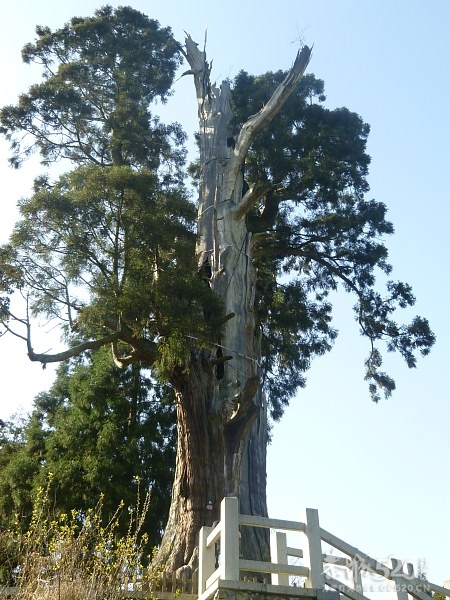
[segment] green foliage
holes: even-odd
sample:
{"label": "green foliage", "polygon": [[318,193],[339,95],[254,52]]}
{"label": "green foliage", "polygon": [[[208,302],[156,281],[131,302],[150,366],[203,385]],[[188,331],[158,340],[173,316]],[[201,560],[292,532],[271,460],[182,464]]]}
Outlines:
{"label": "green foliage", "polygon": [[85,337],[97,336],[126,327],[131,344],[140,347],[140,358],[150,366],[158,359],[152,344],[156,338],[167,339],[174,334],[192,335],[205,343],[216,336],[218,321],[204,319],[204,310],[208,307],[211,313],[220,316],[222,307],[210,290],[198,276],[195,262],[194,207],[180,186],[160,185],[157,175],[145,168],[135,170],[128,166],[106,168],[87,164],[63,176],[52,185],[45,179],[36,180],[34,196],[20,202],[21,219],[16,226],[11,238],[9,267],[18,270],[30,290],[29,305],[34,315],[39,314],[65,322],[67,335],[74,332]]}
{"label": "green foliage", "polygon": [[[29,357],[45,363],[62,357],[34,354],[29,335],[31,318],[36,316],[59,322],[72,360],[61,365],[51,391],[38,395],[30,418],[24,423],[9,423],[0,430],[0,557],[5,567],[0,576],[6,582],[17,564],[24,593],[39,593],[39,580],[67,577],[79,598],[115,598],[126,572],[140,570],[150,546],[159,542],[166,519],[174,471],[175,417],[174,381],[199,377],[220,376],[211,366],[225,318],[222,303],[210,289],[208,273],[199,272],[196,251],[196,209],[185,186],[185,136],[178,123],[164,124],[154,112],[155,104],[166,101],[183,52],[170,31],[132,8],[105,6],[89,18],[74,18],[60,30],[38,27],[36,40],[23,49],[23,60],[43,67],[43,80],[0,111],[0,132],[11,142],[11,164],[16,167],[34,151],[39,151],[44,165],[67,160],[73,169],[54,180],[44,174],[36,179],[32,196],[19,201],[20,217],[8,244],[0,249],[0,325],[27,341]],[[249,149],[243,166],[244,188],[257,183],[267,190],[246,217],[249,248],[238,257],[252,260],[257,274],[254,305],[233,296],[239,310],[253,310],[257,329],[252,333],[262,354],[248,357],[261,365],[261,383],[269,401],[272,418],[277,419],[304,380],[313,358],[329,351],[337,334],[332,321],[332,293],[341,288],[355,297],[355,319],[371,347],[365,373],[373,400],[389,396],[396,384],[382,369],[380,342],[400,353],[409,367],[415,367],[417,354],[427,355],[435,339],[425,318],[415,317],[409,325],[396,323],[397,309],[412,307],[415,300],[410,285],[389,280],[383,292],[375,276],[387,280],[391,273],[384,237],[394,232],[383,203],[364,198],[370,189],[366,178],[370,159],[365,150],[370,127],[348,109],[326,109],[323,82],[308,74]],[[255,77],[241,71],[232,85],[232,135],[268,101],[285,75],[282,71]],[[225,452],[241,443],[254,409],[248,385],[244,381],[232,426],[234,439]],[[194,401],[203,405],[197,431],[207,431],[213,420],[228,418],[228,411],[203,411],[215,398],[184,398],[181,384],[177,401],[195,411]],[[10,297],[16,289],[27,299],[24,316],[10,313]],[[180,458],[179,484],[197,465],[184,464]],[[151,503],[136,501],[136,489],[151,494]],[[199,180],[204,165],[194,164],[189,173]],[[205,481],[205,488],[220,489],[220,472],[216,481]],[[226,249],[218,247],[225,270],[236,267],[226,263]],[[150,539],[138,537],[142,526]],[[199,498],[192,498],[192,506],[201,506]],[[91,508],[100,496],[102,507]]]}
{"label": "green foliage", "polygon": [[20,270],[11,266],[11,250],[9,249],[0,247],[0,321],[8,322],[9,318],[10,300],[15,288],[20,288],[22,283],[20,276]]}
{"label": "green foliage", "polygon": [[[140,489],[151,494],[151,504],[145,515],[145,526],[151,546],[158,543],[167,517],[174,468],[175,420],[173,401],[169,390],[156,386],[138,366],[131,366],[122,371],[112,364],[108,349],[104,348],[94,353],[90,360],[77,360],[59,367],[56,380],[49,392],[41,393],[35,400],[34,409],[29,419],[23,423],[9,424],[2,430],[0,453],[0,524],[5,527],[13,522],[16,514],[21,515],[22,524],[28,524],[32,509],[30,499],[33,492],[46,484],[50,472],[52,476],[48,487],[55,503],[55,515],[75,509],[84,512],[103,496],[103,516],[108,522],[121,501],[132,507],[136,496],[135,478],[139,477]],[[126,524],[118,520],[119,531],[124,535]]]}
{"label": "green foliage", "polygon": [[[377,269],[388,276],[392,268],[387,262],[388,252],[382,239],[393,232],[393,225],[386,220],[385,204],[364,197],[370,188],[366,179],[370,159],[365,152],[369,126],[357,115],[344,108],[330,110],[321,105],[325,99],[323,82],[307,74],[266,129],[257,136],[247,155],[244,176],[249,185],[259,182],[270,184],[270,190],[247,218],[248,229],[254,233],[255,261],[258,271],[258,305],[263,337],[263,363],[265,370],[265,383],[274,419],[281,417],[282,407],[304,382],[303,374],[309,367],[313,356],[322,354],[330,348],[337,333],[331,324],[330,292],[342,287],[356,296],[355,314],[362,334],[368,338],[371,346],[366,375],[373,401],[380,400],[380,390],[388,397],[395,386],[392,379],[381,371],[381,354],[376,346],[379,341],[386,341],[388,351],[399,351],[410,368],[416,365],[415,351],[425,356],[435,341],[427,320],[416,316],[410,325],[398,325],[393,319],[396,309],[412,306],[415,300],[407,283],[387,281],[387,294],[379,293],[375,277]],[[250,115],[255,114],[269,99],[276,85],[284,79],[282,71],[255,77],[242,72],[235,79],[233,89],[234,127],[237,131]]]}
{"label": "green foliage", "polygon": [[[43,81],[21,96],[17,105],[4,107],[0,112],[1,132],[11,141],[13,165],[18,166],[34,149],[39,151],[45,164],[68,158],[76,168],[53,182],[45,175],[36,179],[33,197],[20,202],[21,219],[0,258],[0,275],[7,270],[15,272],[14,285],[26,289],[31,314],[65,322],[66,339],[72,344],[115,335],[117,340],[115,350],[123,362],[143,361],[151,367],[167,356],[158,352],[157,339],[166,340],[179,333],[209,343],[211,336],[216,340],[221,306],[197,275],[195,256],[195,210],[183,185],[184,135],[178,124],[164,125],[152,112],[155,102],[165,102],[170,93],[175,71],[181,60],[180,46],[173,38],[169,28],[161,28],[158,22],[129,7],[112,8],[106,5],[89,18],[74,18],[61,29],[37,28],[37,39],[23,49],[24,61],[43,65]],[[1,305],[4,325],[9,319],[7,293]],[[206,321],[204,312],[218,316]],[[27,318],[14,322],[19,328]]]}
{"label": "green foliage", "polygon": [[[223,317],[222,307],[197,272],[194,232],[196,213],[183,186],[184,135],[178,125],[163,126],[150,109],[155,100],[165,101],[171,91],[171,84],[182,53],[170,30],[129,7],[114,9],[106,5],[89,18],[75,18],[58,31],[38,26],[36,41],[23,49],[24,62],[38,62],[44,67],[43,80],[20,97],[18,105],[5,107],[0,114],[1,130],[12,143],[12,163],[16,165],[36,147],[46,163],[68,157],[77,167],[54,183],[45,178],[37,178],[34,196],[20,203],[22,218],[0,259],[0,282],[11,271],[16,285],[29,289],[31,311],[65,321],[67,334],[78,334],[75,340],[98,339],[107,334],[117,334],[115,350],[123,362],[142,360],[168,381],[172,368],[186,364],[189,351],[188,340],[196,339],[202,347],[215,342]],[[389,281],[384,295],[375,283],[376,269],[388,277],[391,271],[382,237],[394,232],[383,203],[366,199],[369,158],[365,150],[370,127],[346,108],[325,109],[324,83],[307,74],[266,129],[257,136],[246,157],[244,176],[248,183],[268,183],[268,192],[247,217],[247,227],[253,234],[253,255],[258,272],[257,293],[258,318],[263,335],[262,348],[263,379],[275,419],[282,415],[282,407],[302,384],[312,358],[330,349],[337,332],[332,328],[330,294],[340,286],[356,296],[355,314],[362,333],[372,344],[366,372],[373,399],[378,402],[380,389],[388,396],[396,384],[382,370],[378,341],[386,340],[388,351],[399,351],[411,368],[417,353],[427,354],[435,339],[425,319],[417,317],[408,325],[399,325],[394,319],[395,308],[412,306],[415,300],[408,285]],[[282,71],[255,77],[241,71],[233,83],[231,128],[238,132],[243,123],[266,103],[285,75]],[[0,307],[6,324],[8,316],[8,280],[4,281],[5,296]]]}
{"label": "green foliage", "polygon": [[16,168],[35,148],[39,151],[45,164],[61,158],[68,158],[76,163],[91,162],[98,164],[144,164],[153,169],[158,168],[163,159],[167,170],[170,162],[176,163],[183,159],[183,152],[172,148],[170,139],[178,145],[185,139],[178,125],[164,125],[150,110],[150,104],[156,100],[165,101],[170,93],[173,77],[181,58],[179,44],[173,39],[170,28],[160,28],[158,22],[129,7],[120,7],[114,10],[109,5],[95,11],[94,17],[74,18],[62,28],[53,32],[47,27],[36,27],[37,40],[25,46],[22,53],[24,62],[40,64],[43,68],[43,82],[32,86],[27,94],[21,94],[18,105],[4,107],[0,114],[1,131],[11,142],[12,155],[10,161]]}
{"label": "green foliage", "polygon": [[29,515],[31,510],[31,501],[30,497],[33,487],[33,481],[37,475],[42,457],[41,448],[38,443],[32,427],[30,429],[30,436],[28,437],[26,431],[26,421],[18,417],[12,421],[4,423],[0,429],[0,528],[13,520],[16,513]]}
{"label": "green foliage", "polygon": [[308,369],[314,356],[320,356],[330,349],[337,332],[331,327],[331,304],[317,295],[315,299],[310,297],[299,280],[283,284],[272,279],[272,289],[259,287],[260,295],[259,310],[262,332],[262,363],[264,375],[263,383],[270,403],[272,419],[277,420],[283,415],[283,408],[298,388],[304,386],[306,382],[304,374]]}

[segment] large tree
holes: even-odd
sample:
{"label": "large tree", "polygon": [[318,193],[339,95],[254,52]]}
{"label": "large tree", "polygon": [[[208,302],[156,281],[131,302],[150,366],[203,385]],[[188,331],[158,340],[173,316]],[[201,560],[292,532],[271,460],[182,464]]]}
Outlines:
{"label": "large tree", "polygon": [[[169,30],[129,8],[105,8],[90,18],[74,19],[59,31],[37,28],[37,40],[24,48],[24,60],[42,63],[45,79],[20,97],[18,105],[5,107],[1,113],[2,132],[11,140],[13,165],[37,147],[46,163],[63,157],[71,161],[76,169],[54,181],[39,177],[32,197],[21,202],[21,219],[2,255],[2,272],[28,295],[29,315],[13,315],[4,302],[4,327],[25,339],[30,359],[47,364],[108,344],[117,364],[141,363],[172,388],[176,404],[178,441],[170,515],[157,559],[169,568],[184,566],[193,558],[198,528],[217,519],[220,500],[226,494],[238,495],[242,512],[265,514],[265,459],[268,411],[277,419],[304,379],[312,357],[328,351],[335,337],[329,293],[339,287],[354,295],[356,320],[370,347],[365,372],[373,399],[392,392],[395,382],[381,370],[380,342],[401,353],[410,368],[416,365],[415,353],[427,354],[435,339],[426,320],[417,316],[409,325],[396,324],[395,309],[415,304],[410,285],[388,280],[384,294],[375,281],[376,269],[387,276],[391,271],[382,237],[393,232],[383,203],[365,199],[369,159],[365,150],[369,127],[349,109],[325,109],[322,82],[304,73],[310,59],[310,48],[302,47],[289,71],[254,77],[244,72],[217,87],[210,82],[211,63],[188,35],[184,47],[174,41]],[[198,104],[198,160],[192,169],[198,184],[196,215],[183,183],[183,135],[178,125],[163,125],[153,114],[153,100],[167,98],[175,70],[183,56],[189,65],[184,75],[193,77]],[[30,315],[34,313],[62,319],[69,348],[55,355],[34,352],[30,335]],[[264,541],[251,534],[242,542],[245,554],[264,554]]]}

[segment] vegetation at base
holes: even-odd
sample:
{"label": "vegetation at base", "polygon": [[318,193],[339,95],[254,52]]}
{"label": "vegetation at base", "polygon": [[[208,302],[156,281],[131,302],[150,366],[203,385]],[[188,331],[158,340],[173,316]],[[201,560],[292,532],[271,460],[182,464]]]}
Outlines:
{"label": "vegetation at base", "polygon": [[76,510],[55,514],[51,492],[52,478],[50,473],[46,488],[38,488],[34,497],[31,518],[27,527],[23,529],[20,517],[6,529],[0,530],[0,585],[18,588],[17,598],[25,600],[38,600],[52,598],[60,600],[115,600],[121,597],[120,593],[127,581],[142,573],[150,558],[146,552],[147,534],[143,532],[145,517],[151,503],[150,495],[141,498],[138,479],[134,505],[128,507],[122,502],[108,521],[104,523],[104,498],[100,497],[97,505],[84,511]]}

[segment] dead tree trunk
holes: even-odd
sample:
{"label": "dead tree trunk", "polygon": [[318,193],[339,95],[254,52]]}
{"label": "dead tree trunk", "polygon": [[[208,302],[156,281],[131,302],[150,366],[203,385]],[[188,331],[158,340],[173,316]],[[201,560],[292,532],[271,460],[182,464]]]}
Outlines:
{"label": "dead tree trunk", "polygon": [[[199,269],[208,276],[210,286],[223,302],[227,318],[213,351],[199,350],[192,344],[189,368],[173,375],[178,405],[178,444],[176,472],[169,518],[157,561],[170,569],[176,569],[188,563],[192,557],[199,527],[218,519],[218,507],[223,495],[235,495],[240,498],[240,511],[252,514],[267,514],[265,462],[267,437],[267,413],[260,384],[260,333],[255,304],[257,274],[252,259],[252,235],[246,228],[246,214],[270,190],[266,185],[256,181],[243,196],[242,166],[252,141],[280,109],[301,77],[309,61],[310,51],[306,46],[298,55],[293,66],[268,103],[245,123],[240,132],[232,132],[229,128],[231,118],[229,82],[223,82],[219,89],[210,83],[210,68],[205,55],[188,36],[185,55],[194,79],[198,103],[200,168],[197,257]],[[244,539],[244,553],[250,558],[262,557],[266,549],[264,540],[251,535]]]}

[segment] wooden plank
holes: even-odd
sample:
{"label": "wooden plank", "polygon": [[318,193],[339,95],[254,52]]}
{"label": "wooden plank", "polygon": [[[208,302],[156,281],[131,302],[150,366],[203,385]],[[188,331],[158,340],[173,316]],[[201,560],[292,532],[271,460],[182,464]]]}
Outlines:
{"label": "wooden plank", "polygon": [[199,536],[199,596],[206,590],[206,582],[215,569],[215,555],[214,548],[208,547],[208,539],[211,533],[211,527],[203,526],[200,531]]}
{"label": "wooden plank", "polygon": [[[393,575],[395,583],[395,585],[397,600],[408,600],[408,596],[407,587],[402,584],[403,580],[403,577],[398,578]],[[393,570],[393,574],[395,573],[404,574],[404,566],[402,561],[398,559],[391,557],[390,562],[391,560],[391,565]]]}
{"label": "wooden plank", "polygon": [[220,578],[226,580],[239,580],[239,510],[237,497],[230,497],[223,498],[221,505],[221,519],[222,527],[220,539],[220,562],[219,566],[220,572]]}
{"label": "wooden plank", "polygon": [[307,567],[296,565],[282,564],[259,561],[240,559],[239,564],[240,570],[246,571],[268,573],[276,573],[299,576],[304,577],[308,577],[309,573],[309,569]]}
{"label": "wooden plank", "polygon": [[262,594],[266,597],[270,594],[276,599],[302,598],[304,600],[317,600],[317,590],[299,587],[289,586],[275,586],[270,584],[259,582],[247,582],[241,581],[235,582],[229,581],[217,580],[212,587],[205,592],[198,600],[209,600],[213,598],[221,598],[225,597],[225,592],[248,592]]}
{"label": "wooden plank", "polygon": [[325,583],[345,596],[353,600],[369,600],[365,595],[355,590],[354,590],[341,582],[325,574],[324,576],[325,580]]}
{"label": "wooden plank", "polygon": [[205,589],[200,593],[204,593],[204,591],[208,590],[212,584],[216,581],[220,579],[220,570],[218,567],[212,574],[209,578],[207,578],[205,585]]}
{"label": "wooden plank", "polygon": [[211,547],[219,538],[221,534],[222,524],[220,521],[208,534],[206,539],[206,543],[207,547]]}
{"label": "wooden plank", "polygon": [[339,550],[358,560],[361,564],[362,568],[367,567],[365,570],[371,571],[388,579],[392,579],[392,572],[390,568],[367,555],[336,536],[321,528],[321,537],[323,541],[333,546]]}
{"label": "wooden plank", "polygon": [[[270,557],[272,562],[278,564],[284,564],[288,562],[287,545],[287,538],[286,533],[274,530],[270,531]],[[272,573],[271,578],[271,583],[275,585],[289,585],[289,575],[281,573],[277,571],[276,573]]]}
{"label": "wooden plank", "polygon": [[363,593],[363,588],[361,570],[361,566],[360,562],[355,559],[350,562],[352,563],[351,568],[353,579],[353,588],[358,592]]}
{"label": "wooden plank", "polygon": [[286,552],[287,550],[287,555],[290,556],[294,557],[303,558],[303,550],[299,548],[287,547]]}
{"label": "wooden plank", "polygon": [[279,529],[295,531],[304,532],[306,528],[305,523],[286,520],[268,518],[264,517],[248,515],[240,515],[239,521],[240,525],[267,528]]}
{"label": "wooden plank", "polygon": [[323,568],[321,531],[319,523],[318,513],[317,509],[306,508],[305,513],[307,544],[305,548],[305,558],[306,562],[309,566],[310,573],[307,582],[305,582],[305,587],[310,587],[314,589],[323,589],[324,585]]}
{"label": "wooden plank", "polygon": [[322,558],[324,563],[345,567],[350,569],[351,568],[352,560],[351,558],[325,554],[323,554]]}
{"label": "wooden plank", "polygon": [[[424,581],[416,578],[412,578],[408,575],[398,574],[395,569],[391,569],[387,566],[379,562],[332,534],[321,528],[321,534],[322,540],[353,558],[357,559],[360,564],[362,569],[374,572],[390,580],[395,581],[396,585],[418,600],[430,600],[430,596],[423,591]],[[440,588],[440,586],[432,586],[436,591],[440,591],[446,588]],[[449,594],[448,590],[444,593]]]}
{"label": "wooden plank", "polygon": [[[400,577],[396,576],[395,579],[396,584],[407,591],[408,594],[412,596],[418,600],[430,600],[430,596],[424,590],[425,585],[429,583],[417,578],[411,579],[407,577]],[[432,589],[438,588],[441,586],[434,586],[433,584]],[[449,589],[445,592],[448,596],[450,593]],[[441,590],[436,589],[437,592]],[[439,588],[442,589],[446,588]]]}
{"label": "wooden plank", "polygon": [[349,569],[353,569],[353,564],[355,560],[359,563],[360,571],[374,572],[370,568],[361,563],[357,559],[353,559],[349,557],[336,556],[336,555],[323,554],[323,563],[344,567]]}
{"label": "wooden plank", "polygon": [[444,595],[450,598],[450,589],[448,588],[433,584],[427,581],[422,581],[422,585],[428,589],[429,589],[434,592],[437,592]]}

